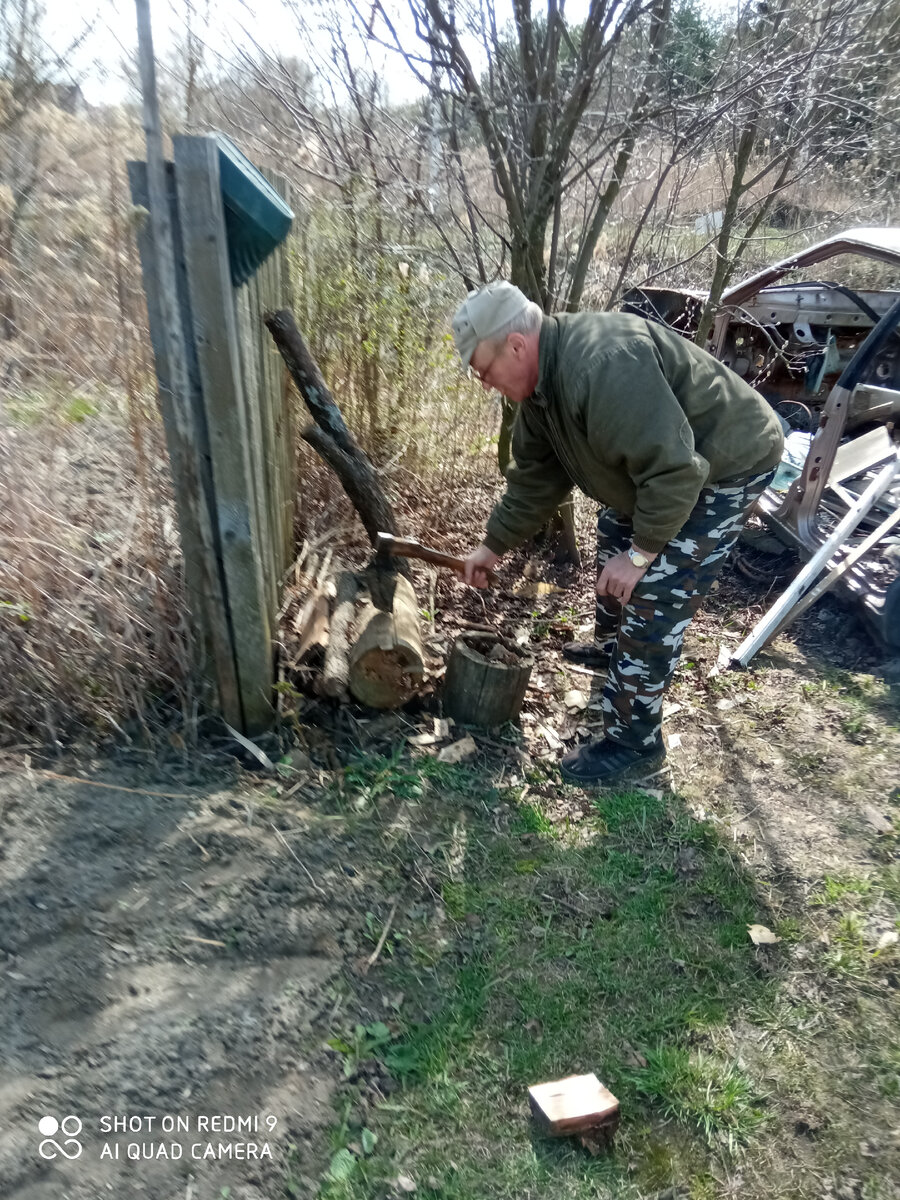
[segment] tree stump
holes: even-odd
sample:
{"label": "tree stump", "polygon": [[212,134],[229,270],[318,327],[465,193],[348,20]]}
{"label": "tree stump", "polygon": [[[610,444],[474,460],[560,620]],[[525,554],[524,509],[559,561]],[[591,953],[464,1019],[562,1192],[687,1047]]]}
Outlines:
{"label": "tree stump", "polygon": [[445,713],[459,723],[486,727],[497,726],[518,717],[528,684],[533,662],[525,651],[491,633],[466,633],[457,638],[448,663],[443,700]]}
{"label": "tree stump", "polygon": [[425,675],[418,618],[418,603],[412,586],[404,576],[397,575],[392,613],[378,611],[369,599],[361,606],[355,629],[355,639],[350,651],[349,666],[349,690],[357,700],[374,708],[384,709],[400,707],[414,695]]}

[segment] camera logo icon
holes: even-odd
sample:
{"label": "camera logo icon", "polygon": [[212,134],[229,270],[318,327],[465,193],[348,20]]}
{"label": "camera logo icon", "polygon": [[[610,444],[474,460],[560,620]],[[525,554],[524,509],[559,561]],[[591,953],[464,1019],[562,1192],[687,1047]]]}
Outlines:
{"label": "camera logo icon", "polygon": [[[78,1139],[84,1125],[77,1116],[69,1115],[60,1120],[50,1115],[45,1115],[38,1121],[38,1129],[43,1138],[38,1147],[39,1154],[45,1159],[55,1159],[59,1156],[71,1160],[79,1158],[84,1150],[82,1144]],[[57,1134],[62,1134],[62,1142],[55,1140]]]}

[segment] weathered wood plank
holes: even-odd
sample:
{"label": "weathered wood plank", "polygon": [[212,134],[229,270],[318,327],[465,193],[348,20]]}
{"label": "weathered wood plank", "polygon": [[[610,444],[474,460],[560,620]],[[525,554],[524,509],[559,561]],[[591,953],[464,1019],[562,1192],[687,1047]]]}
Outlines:
{"label": "weathered wood plank", "polygon": [[272,619],[278,608],[278,588],[275,579],[277,571],[272,552],[272,539],[268,501],[270,485],[267,463],[270,434],[265,417],[263,398],[263,386],[258,363],[257,341],[253,334],[254,313],[256,306],[256,283],[253,278],[233,292],[237,316],[238,345],[249,435],[248,449],[251,474],[251,500],[259,541],[256,549],[260,559],[268,614]]}
{"label": "weathered wood plank", "polygon": [[[290,305],[290,239],[279,247],[263,266],[261,274],[261,302],[263,306],[259,326],[261,360],[266,364],[268,386],[276,441],[274,461],[278,483],[278,527],[281,541],[278,552],[285,572],[293,559],[293,527],[296,504],[296,482],[292,465],[295,461],[297,426],[290,418],[289,391],[286,387],[287,370],[262,321],[262,313]],[[291,204],[290,188],[286,179],[273,170],[264,169],[263,174],[286,203]]]}
{"label": "weathered wood plank", "polygon": [[[217,530],[211,517],[212,478],[209,469],[209,449],[190,314],[186,274],[172,165],[168,163],[166,176],[182,339],[187,363],[188,395],[173,386],[168,347],[170,342],[160,305],[155,246],[150,222],[140,224],[137,235],[151,336],[159,387],[159,395],[170,463],[183,556],[187,604],[192,617],[192,644],[197,672],[215,692],[226,721],[239,726],[242,718],[233,648],[226,613]],[[128,172],[133,203],[147,209],[149,203],[146,163],[128,162]]]}
{"label": "weathered wood plank", "polygon": [[283,488],[280,466],[280,434],[273,399],[273,383],[269,359],[261,334],[265,332],[262,316],[267,307],[271,273],[271,256],[261,267],[253,281],[253,304],[251,336],[258,366],[260,383],[259,402],[261,418],[265,431],[266,508],[269,527],[269,549],[272,563],[273,581],[278,587],[285,568],[282,564]]}
{"label": "weathered wood plank", "polygon": [[209,446],[216,516],[220,533],[223,570],[234,645],[244,729],[252,734],[271,725],[274,658],[271,622],[260,546],[262,535],[256,503],[252,438],[258,434],[258,424],[243,387],[235,299],[230,277],[217,149],[213,142],[203,137],[177,136],[173,139],[176,181],[198,366],[209,433]]}

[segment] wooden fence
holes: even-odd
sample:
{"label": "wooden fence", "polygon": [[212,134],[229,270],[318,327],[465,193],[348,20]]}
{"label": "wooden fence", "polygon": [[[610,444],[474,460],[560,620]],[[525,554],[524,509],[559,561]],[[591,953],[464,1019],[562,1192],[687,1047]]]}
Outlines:
{"label": "wooden fence", "polygon": [[[175,136],[173,163],[167,164],[168,199],[175,253],[180,330],[165,329],[151,223],[143,222],[137,235],[184,558],[185,578],[197,663],[226,722],[246,733],[258,733],[272,723],[275,658],[274,643],[282,580],[292,560],[294,504],[297,492],[295,418],[286,368],[262,321],[263,311],[291,306],[289,266],[285,242],[275,250],[243,286],[232,286],[217,142],[212,136]],[[134,204],[149,207],[146,163],[128,163]],[[178,389],[171,384],[184,373],[172,369],[173,342],[180,333],[187,362],[187,384]],[[266,178],[284,199],[288,199],[286,180],[267,171]]]}

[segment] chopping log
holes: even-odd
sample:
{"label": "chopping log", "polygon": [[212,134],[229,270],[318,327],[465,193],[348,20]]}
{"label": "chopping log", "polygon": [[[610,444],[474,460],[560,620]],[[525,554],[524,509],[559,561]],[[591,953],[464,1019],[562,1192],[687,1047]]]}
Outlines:
{"label": "chopping log", "polygon": [[497,726],[517,718],[524,699],[532,667],[532,660],[523,650],[493,634],[464,633],[456,639],[448,664],[444,688],[443,703],[445,714],[460,723],[488,727]]}
{"label": "chopping log", "polygon": [[357,700],[373,708],[383,709],[400,707],[414,695],[424,675],[424,665],[418,617],[418,604],[411,584],[402,576],[398,576],[394,591],[392,612],[387,613],[376,608],[369,597],[361,606],[349,655],[349,690]]}
{"label": "chopping log", "polygon": [[332,616],[329,638],[319,691],[329,698],[346,701],[348,697],[350,642],[349,637],[355,614],[356,601],[359,588],[357,577],[352,572],[344,571],[337,576],[335,604]]}

